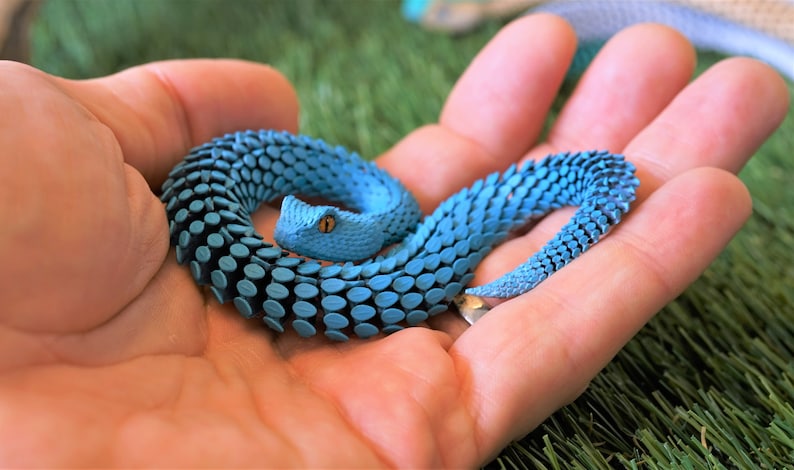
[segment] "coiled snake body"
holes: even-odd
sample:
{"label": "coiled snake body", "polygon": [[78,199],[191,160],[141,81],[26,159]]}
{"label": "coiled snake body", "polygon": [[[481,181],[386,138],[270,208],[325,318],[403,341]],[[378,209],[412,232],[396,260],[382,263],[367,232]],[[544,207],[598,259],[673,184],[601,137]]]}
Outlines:
{"label": "coiled snake body", "polygon": [[[452,195],[420,223],[418,205],[410,193],[384,171],[339,147],[331,148],[322,141],[283,132],[262,130],[231,133],[196,148],[172,170],[162,192],[178,262],[189,266],[196,283],[208,286],[220,303],[231,301],[245,318],[259,317],[269,327],[282,333],[289,325],[302,337],[314,336],[320,328],[332,340],[344,341],[354,334],[362,339],[416,325],[448,308],[460,293],[488,297],[513,297],[529,290],[598,241],[628,211],[638,185],[633,166],[621,156],[604,152],[562,153],[493,174]],[[558,234],[519,268],[489,284],[466,289],[479,262],[513,230],[560,207],[580,206]],[[263,240],[253,227],[251,215],[261,203],[275,200],[285,195],[275,235],[281,245],[310,257],[297,255]],[[311,206],[294,196],[322,196],[356,211],[327,206]],[[358,263],[353,262],[398,241],[387,253]],[[337,260],[349,258],[347,262],[324,264],[314,258]]]}

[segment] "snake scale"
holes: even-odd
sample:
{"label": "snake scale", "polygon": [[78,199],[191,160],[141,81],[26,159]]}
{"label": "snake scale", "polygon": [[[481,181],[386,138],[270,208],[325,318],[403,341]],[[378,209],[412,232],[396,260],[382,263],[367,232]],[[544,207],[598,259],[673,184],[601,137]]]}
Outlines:
{"label": "snake scale", "polygon": [[[509,298],[528,291],[593,245],[628,211],[639,183],[633,165],[620,155],[599,151],[556,154],[490,175],[449,197],[422,220],[416,200],[401,184],[376,165],[343,148],[330,146],[321,140],[272,130],[238,132],[219,137],[193,149],[170,173],[161,190],[178,263],[188,265],[197,284],[207,286],[220,303],[232,302],[243,317],[260,319],[265,325],[281,333],[290,327],[302,337],[312,337],[321,329],[330,340],[345,341],[353,335],[366,338],[420,324],[448,308],[461,295]],[[579,206],[574,215],[556,236],[518,268],[487,285],[468,287],[478,263],[513,231],[563,206]],[[274,235],[278,245],[266,242],[253,226],[251,216],[262,203],[277,202],[283,195],[282,210]],[[343,206],[311,205],[295,196],[325,198]],[[324,263],[315,258],[337,261]]]}

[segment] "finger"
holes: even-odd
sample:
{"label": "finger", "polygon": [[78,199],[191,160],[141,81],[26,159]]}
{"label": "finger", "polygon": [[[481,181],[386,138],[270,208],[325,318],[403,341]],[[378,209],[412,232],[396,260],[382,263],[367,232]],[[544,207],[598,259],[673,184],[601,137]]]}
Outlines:
{"label": "finger", "polygon": [[[779,126],[786,114],[788,91],[780,76],[767,66],[750,59],[731,59],[716,65],[683,90],[626,148],[625,153],[637,166],[641,183],[637,193],[640,201],[665,181],[679,173],[701,166],[712,166],[737,172],[772,132]],[[564,210],[551,215],[540,222],[526,235],[499,246],[479,267],[475,284],[488,282],[515,268],[553,236],[571,214],[571,210]]]}
{"label": "finger", "polygon": [[689,169],[704,166],[713,166],[737,173],[758,148],[778,127],[786,115],[789,97],[787,86],[779,74],[766,65],[751,59],[735,58],[723,61],[712,67],[680,93],[672,103],[626,147],[625,152],[637,166],[642,183],[639,189],[640,200],[670,178]]}
{"label": "finger", "polygon": [[656,117],[688,82],[694,70],[696,57],[693,47],[681,34],[672,29],[660,25],[644,24],[624,30],[607,43],[594,60],[561,111],[550,132],[546,144],[533,151],[533,156],[539,158],[546,154],[564,150],[608,149],[617,152],[621,151],[634,136]]}
{"label": "finger", "polygon": [[489,155],[519,157],[534,143],[541,131],[546,117],[574,53],[575,41],[569,25],[555,16],[531,15],[511,23],[481,51],[455,85],[441,113],[440,124],[451,131],[474,142]]}
{"label": "finger", "polygon": [[269,66],[236,60],[203,60],[180,60],[152,63],[132,68],[111,76],[83,81],[60,80],[61,85],[103,123],[111,129],[120,143],[125,161],[142,173],[151,186],[159,187],[168,171],[193,147],[223,133],[249,128],[274,128],[296,132],[298,107],[294,90],[281,74]]}
{"label": "finger", "polygon": [[642,209],[626,220],[620,229],[593,249],[590,254],[574,261],[571,266],[544,282],[540,287],[493,310],[459,338],[451,350],[453,356],[468,368],[473,413],[480,424],[480,441],[490,450],[501,448],[509,439],[523,435],[560,407],[574,399],[592,378],[655,313],[690,284],[723,248],[749,215],[751,208],[749,194],[737,178],[721,170],[702,168],[683,174],[663,186],[642,205]]}
{"label": "finger", "polygon": [[575,38],[569,26],[558,18],[546,15],[532,15],[515,21],[500,31],[473,61],[452,91],[441,114],[439,124],[423,127],[408,136],[381,157],[378,161],[415,192],[424,210],[432,209],[452,192],[493,171],[504,168],[525,153],[540,133],[547,113],[570,62],[575,46]]}

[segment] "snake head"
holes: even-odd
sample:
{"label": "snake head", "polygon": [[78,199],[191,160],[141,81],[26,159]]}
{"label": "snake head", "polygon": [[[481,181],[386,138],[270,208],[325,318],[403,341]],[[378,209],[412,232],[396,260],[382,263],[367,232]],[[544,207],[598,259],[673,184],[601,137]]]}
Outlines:
{"label": "snake head", "polygon": [[284,197],[279,218],[274,233],[274,239],[283,248],[309,258],[338,262],[358,260],[374,256],[386,242],[382,228],[367,215],[344,210],[333,206],[321,205],[315,206],[300,200],[291,194]]}

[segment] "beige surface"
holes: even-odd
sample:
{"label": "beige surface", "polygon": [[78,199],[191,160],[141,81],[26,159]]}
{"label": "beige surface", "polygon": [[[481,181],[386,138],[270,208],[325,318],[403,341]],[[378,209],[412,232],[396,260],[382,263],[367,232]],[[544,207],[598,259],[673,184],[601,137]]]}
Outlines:
{"label": "beige surface", "polygon": [[35,14],[36,8],[40,2],[39,0],[0,0],[0,59],[9,59],[23,62],[27,62],[29,57],[29,26]]}
{"label": "beige surface", "polygon": [[4,42],[11,28],[11,24],[14,14],[22,3],[29,0],[0,0],[0,45]]}
{"label": "beige surface", "polygon": [[681,3],[709,13],[717,15],[733,21],[771,34],[790,43],[794,43],[794,2],[783,0],[675,0],[675,3]]}

